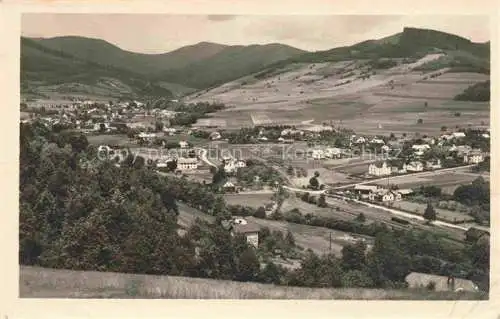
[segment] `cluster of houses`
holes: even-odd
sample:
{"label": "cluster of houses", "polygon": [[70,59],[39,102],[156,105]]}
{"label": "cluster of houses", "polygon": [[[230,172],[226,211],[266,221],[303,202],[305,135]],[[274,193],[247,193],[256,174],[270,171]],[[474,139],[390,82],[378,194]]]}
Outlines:
{"label": "cluster of houses", "polygon": [[245,161],[240,159],[237,159],[233,157],[229,156],[224,156],[222,160],[224,168],[225,173],[228,174],[234,174],[239,168],[243,168],[247,166]]}
{"label": "cluster of houses", "polygon": [[438,169],[442,167],[441,162],[438,158],[434,160],[425,162],[425,164],[419,161],[412,161],[408,163],[403,163],[396,165],[391,166],[386,161],[375,163],[370,164],[368,168],[368,175],[380,177],[383,176],[388,176],[394,174],[401,174],[410,173],[421,172],[425,170],[431,170]]}
{"label": "cluster of houses", "polygon": [[357,196],[361,199],[366,200],[380,202],[388,202],[399,201],[404,199],[413,194],[413,190],[409,189],[404,189],[392,190],[381,187],[374,185],[355,185],[351,191]]}

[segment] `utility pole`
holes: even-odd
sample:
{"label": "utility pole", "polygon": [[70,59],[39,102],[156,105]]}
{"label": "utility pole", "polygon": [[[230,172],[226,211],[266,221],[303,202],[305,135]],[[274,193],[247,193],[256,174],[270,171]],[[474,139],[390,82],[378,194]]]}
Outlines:
{"label": "utility pole", "polygon": [[332,245],[332,234],[330,231],[329,238],[329,250],[331,253]]}

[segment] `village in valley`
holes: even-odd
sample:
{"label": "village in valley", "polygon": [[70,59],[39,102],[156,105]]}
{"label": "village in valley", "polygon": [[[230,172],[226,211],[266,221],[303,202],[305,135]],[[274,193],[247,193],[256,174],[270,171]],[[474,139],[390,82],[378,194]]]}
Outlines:
{"label": "village in valley", "polygon": [[[225,276],[207,261],[208,224],[219,224],[235,238],[242,235],[259,264],[255,273],[238,281],[255,281],[268,284],[322,287],[384,287],[389,277],[395,286],[433,291],[483,291],[485,274],[477,259],[463,261],[462,252],[490,237],[490,141],[489,102],[455,98],[464,91],[489,77],[482,72],[452,71],[453,65],[436,65],[454,54],[443,50],[436,50],[416,57],[387,59],[360,59],[351,63],[343,61],[295,62],[246,75],[221,84],[176,96],[145,94],[94,94],[59,90],[56,85],[21,95],[21,126],[37,128],[28,132],[48,130],[44,138],[60,148],[53,157],[46,155],[52,145],[39,150],[43,160],[29,165],[42,165],[41,175],[46,168],[48,157],[56,163],[63,152],[78,152],[79,170],[103,170],[115,178],[129,174],[148,183],[163,181],[174,199],[166,200],[164,190],[158,193],[166,207],[175,199],[177,237],[193,241],[193,266],[184,270],[173,261],[166,267],[185,277],[193,269],[198,269],[193,277],[234,280],[244,275]],[[410,260],[405,273],[380,275],[379,283],[370,272],[369,259],[354,265],[358,248],[368,255],[385,251],[389,241],[379,238],[381,232],[387,232],[406,245],[428,245],[425,252],[409,247]],[[134,216],[123,197],[135,187],[125,184],[100,190],[104,199],[100,211],[113,211],[112,204]],[[57,246],[38,259],[26,258],[27,265],[83,270],[85,262],[67,262],[59,259],[64,248]],[[313,264],[330,265],[329,256],[340,259],[343,273],[338,279],[306,279]],[[83,208],[89,201],[75,202],[80,188],[77,184],[68,205],[84,217]],[[157,195],[137,194],[133,200],[151,202],[153,215]],[[133,258],[118,249],[118,241],[109,247],[120,258]],[[120,271],[122,267],[111,262],[98,269]],[[48,172],[49,190],[55,198],[65,191],[52,190]],[[34,152],[35,144],[26,142],[26,152]],[[30,212],[38,209],[34,201],[25,208]],[[380,261],[380,267],[392,267],[391,261]],[[148,274],[163,274],[156,270],[144,270]],[[22,198],[38,198],[27,192]],[[99,179],[100,186],[111,182]],[[103,222],[99,227],[113,227]],[[214,267],[210,271],[197,267]]]}

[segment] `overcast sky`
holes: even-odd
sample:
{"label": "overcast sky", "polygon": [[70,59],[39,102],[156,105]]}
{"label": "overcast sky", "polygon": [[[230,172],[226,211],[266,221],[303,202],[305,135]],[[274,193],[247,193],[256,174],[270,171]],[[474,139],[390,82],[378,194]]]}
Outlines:
{"label": "overcast sky", "polygon": [[404,26],[434,29],[459,35],[477,42],[490,41],[489,21],[487,16],[386,16],[379,15],[349,16],[268,16],[246,15],[235,16],[227,15],[187,15],[105,14],[59,14],[35,13],[22,15],[22,35],[32,37],[50,37],[68,35],[75,35],[102,39],[114,44],[125,50],[146,53],[163,53],[188,45],[204,41],[233,45],[238,44],[251,44],[282,43],[310,51],[323,50],[345,45],[349,45],[369,39],[375,39],[401,32]]}

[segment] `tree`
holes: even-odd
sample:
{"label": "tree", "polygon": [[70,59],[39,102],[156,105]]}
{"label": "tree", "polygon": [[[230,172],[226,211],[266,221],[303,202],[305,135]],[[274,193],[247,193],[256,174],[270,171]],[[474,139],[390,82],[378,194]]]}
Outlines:
{"label": "tree", "polygon": [[100,123],[99,128],[99,132],[102,133],[106,131],[106,125],[104,123]]}
{"label": "tree", "polygon": [[358,222],[363,223],[366,221],[366,218],[364,214],[363,213],[359,213],[359,215],[354,219]]}
{"label": "tree", "polygon": [[366,261],[365,257],[367,246],[362,242],[357,242],[359,243],[344,246],[342,250],[342,265],[343,269],[348,270],[360,270],[364,268]]}
{"label": "tree", "polygon": [[87,149],[87,148],[89,144],[87,138],[82,134],[81,134],[77,136],[73,135],[71,135],[69,139],[69,143],[70,143],[74,152],[79,153],[80,153]]}
{"label": "tree", "polygon": [[310,194],[307,192],[306,192],[302,194],[301,199],[301,200],[305,202],[309,202],[309,200]]}
{"label": "tree", "polygon": [[437,217],[436,211],[435,210],[432,206],[431,202],[429,201],[426,208],[424,213],[423,216],[428,222],[435,221]]}
{"label": "tree", "polygon": [[317,207],[327,207],[326,199],[324,194],[320,194],[317,205],[319,206]]}
{"label": "tree", "polygon": [[257,208],[254,214],[254,217],[264,219],[266,218],[266,211],[264,207],[262,206],[261,206]]}
{"label": "tree", "polygon": [[157,132],[161,132],[162,131],[164,126],[163,122],[159,121],[156,121],[155,124],[155,129]]}
{"label": "tree", "polygon": [[173,170],[174,172],[177,168],[177,160],[171,160],[166,163],[167,165],[167,169],[172,172]]}
{"label": "tree", "polygon": [[285,239],[286,243],[291,247],[294,247],[295,245],[295,239],[293,235],[290,231],[287,231],[287,233]]}
{"label": "tree", "polygon": [[368,288],[373,287],[373,282],[366,272],[358,270],[349,270],[342,275],[342,286],[348,288]]}
{"label": "tree", "polygon": [[224,183],[226,179],[226,174],[224,169],[222,166],[218,168],[216,172],[213,176],[212,180],[212,184],[219,186],[219,185]]}
{"label": "tree", "polygon": [[420,188],[420,192],[426,197],[432,197],[436,198],[440,197],[442,193],[442,189],[440,187],[431,185],[429,186],[423,186],[423,184]]}
{"label": "tree", "polygon": [[309,181],[309,184],[312,189],[318,189],[319,187],[319,182],[316,176],[312,177],[311,178]]}
{"label": "tree", "polygon": [[410,258],[405,252],[401,250],[401,244],[398,240],[398,238],[394,238],[392,234],[386,231],[379,231],[375,237],[375,242],[372,249],[367,256],[367,270],[369,273],[376,286],[385,286],[394,282],[404,282],[405,278],[410,273],[411,262]]}
{"label": "tree", "polygon": [[260,264],[258,259],[253,248],[248,247],[238,258],[236,280],[241,281],[255,281],[259,273],[260,269]]}
{"label": "tree", "polygon": [[423,119],[419,118],[417,121],[417,124],[423,124]]}
{"label": "tree", "polygon": [[272,284],[280,284],[281,282],[281,276],[283,275],[284,271],[272,262],[269,262],[260,273],[258,277],[258,280],[263,283]]}

